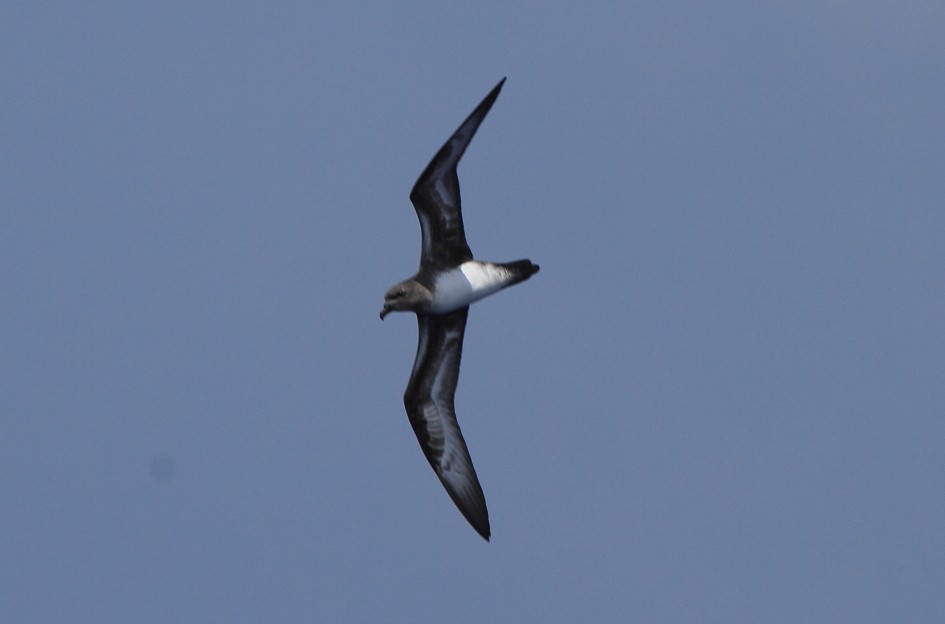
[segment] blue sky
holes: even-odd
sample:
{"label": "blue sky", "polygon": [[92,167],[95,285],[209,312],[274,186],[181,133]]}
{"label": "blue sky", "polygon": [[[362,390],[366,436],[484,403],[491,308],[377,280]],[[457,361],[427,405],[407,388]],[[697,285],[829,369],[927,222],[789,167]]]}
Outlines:
{"label": "blue sky", "polygon": [[[0,10],[0,137],[0,620],[7,622],[436,622],[941,622],[945,617],[945,85],[945,10],[938,2],[373,3],[5,3]],[[420,230],[406,194],[432,154],[502,76],[509,79],[460,166],[467,236],[476,257],[498,261],[529,257],[543,268],[532,280],[472,307],[456,407],[489,504],[494,540],[481,540],[451,504],[417,446],[400,402],[416,346],[416,322],[405,314],[377,320],[384,289],[416,270]]]}

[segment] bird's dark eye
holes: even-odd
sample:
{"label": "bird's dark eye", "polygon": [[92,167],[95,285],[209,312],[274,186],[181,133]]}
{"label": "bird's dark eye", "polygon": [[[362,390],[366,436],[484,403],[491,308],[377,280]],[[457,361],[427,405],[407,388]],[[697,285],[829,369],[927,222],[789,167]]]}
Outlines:
{"label": "bird's dark eye", "polygon": [[404,297],[406,294],[406,290],[404,289],[399,289],[395,294],[397,298]]}

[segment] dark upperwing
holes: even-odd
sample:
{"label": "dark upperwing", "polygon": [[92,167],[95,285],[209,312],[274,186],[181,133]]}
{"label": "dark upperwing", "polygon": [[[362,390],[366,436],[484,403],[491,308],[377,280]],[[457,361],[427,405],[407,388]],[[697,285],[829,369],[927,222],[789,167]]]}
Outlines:
{"label": "dark upperwing", "polygon": [[459,371],[468,306],[444,315],[417,315],[419,332],[418,347],[413,370],[404,395],[404,402],[407,414],[425,456],[453,501],[468,521],[483,538],[489,541],[490,529],[485,499],[457,420],[454,408],[454,398]]}
{"label": "dark upperwing", "polygon": [[434,156],[413,187],[410,198],[416,210],[422,230],[421,270],[425,268],[439,268],[456,266],[473,258],[465,237],[461,209],[460,192],[457,171],[458,163],[480,124],[495,101],[505,81],[504,77],[489,93]]}

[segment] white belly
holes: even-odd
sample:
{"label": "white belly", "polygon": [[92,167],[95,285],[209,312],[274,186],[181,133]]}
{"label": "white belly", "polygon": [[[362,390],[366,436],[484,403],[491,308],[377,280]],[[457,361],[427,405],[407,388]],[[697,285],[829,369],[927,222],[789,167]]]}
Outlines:
{"label": "white belly", "polygon": [[430,310],[436,314],[444,314],[466,306],[499,290],[508,285],[510,278],[509,272],[491,264],[474,261],[467,261],[458,267],[439,276],[434,287],[434,300]]}

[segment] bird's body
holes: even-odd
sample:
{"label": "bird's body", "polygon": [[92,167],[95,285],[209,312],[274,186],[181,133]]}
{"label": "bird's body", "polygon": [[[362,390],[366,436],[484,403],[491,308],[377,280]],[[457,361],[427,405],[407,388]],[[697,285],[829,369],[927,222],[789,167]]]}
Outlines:
{"label": "bird's body", "polygon": [[500,264],[470,260],[452,268],[433,272],[422,271],[409,280],[417,283],[430,293],[428,301],[411,309],[411,311],[428,314],[446,314],[468,305],[521,280],[523,272],[515,263]]}
{"label": "bird's body", "polygon": [[380,316],[382,320],[390,311],[412,311],[418,315],[418,346],[414,366],[404,396],[405,408],[424,454],[458,508],[477,531],[488,541],[490,534],[488,514],[483,493],[455,416],[454,397],[459,370],[465,326],[470,304],[502,289],[525,280],[538,271],[539,267],[528,260],[494,263],[474,260],[464,235],[456,166],[479,125],[494,102],[503,84],[504,78],[484,99],[436,154],[415,184],[410,196],[422,226],[421,266],[414,276],[388,289]]}

